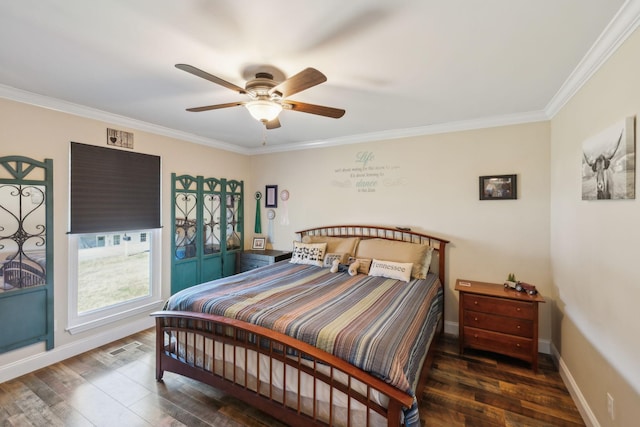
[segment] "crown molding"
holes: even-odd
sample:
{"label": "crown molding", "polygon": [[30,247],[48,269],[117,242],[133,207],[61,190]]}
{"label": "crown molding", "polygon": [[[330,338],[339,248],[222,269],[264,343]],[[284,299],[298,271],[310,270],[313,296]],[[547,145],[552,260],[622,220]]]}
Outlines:
{"label": "crown molding", "polygon": [[223,150],[247,155],[251,152],[249,149],[225,142],[203,137],[151,123],[126,117],[85,106],[19,89],[9,86],[0,84],[0,97],[19,102],[69,114],[100,121],[108,123],[185,141],[217,148]]}
{"label": "crown molding", "polygon": [[543,111],[521,113],[417,127],[353,135],[351,136],[272,146],[262,146],[251,149],[212,139],[203,137],[96,109],[0,84],[0,97],[23,103],[121,126],[199,144],[245,155],[251,155],[299,150],[378,141],[454,132],[548,120],[548,118]]}
{"label": "crown molding", "polygon": [[580,62],[548,104],[545,109],[546,114],[552,119],[574,95],[578,92],[622,44],[637,28],[640,23],[640,0],[627,0],[613,18]]}
{"label": "crown molding", "polygon": [[329,139],[312,141],[300,143],[258,147],[252,150],[250,154],[262,154],[301,150],[326,147],[407,138],[411,137],[449,133],[495,127],[514,125],[550,120],[544,111],[528,112],[446,123],[439,124],[369,133]]}

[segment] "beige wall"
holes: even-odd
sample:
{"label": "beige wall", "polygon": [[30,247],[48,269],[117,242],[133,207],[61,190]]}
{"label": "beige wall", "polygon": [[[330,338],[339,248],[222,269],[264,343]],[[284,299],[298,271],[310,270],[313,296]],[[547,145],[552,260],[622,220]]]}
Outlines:
{"label": "beige wall", "polygon": [[[0,99],[0,156],[19,155],[41,160],[48,158],[53,159],[54,175],[54,287],[55,309],[54,314],[57,325],[55,336],[56,349],[62,349],[104,333],[114,328],[149,316],[141,316],[76,335],[71,335],[64,331],[67,324],[68,242],[67,231],[68,211],[69,165],[69,141],[105,146],[107,127],[134,131],[135,152],[160,155],[162,164],[162,217],[164,227],[162,231],[163,250],[162,277],[163,297],[168,296],[170,291],[170,242],[171,236],[170,215],[171,173],[211,176],[243,180],[248,176],[250,159],[246,156],[139,131],[128,129],[102,122],[16,102]],[[44,347],[41,343],[0,355],[0,369],[18,361],[40,354]],[[106,334],[105,339],[112,338],[112,335]]]}
{"label": "beige wall", "polygon": [[[451,329],[457,322],[457,294],[452,290],[457,277],[499,282],[510,272],[537,286],[548,302],[541,307],[540,339],[552,341],[581,406],[587,408],[587,419],[597,426],[628,426],[640,417],[640,363],[640,328],[634,308],[640,294],[637,268],[640,208],[638,200],[582,202],[580,174],[581,141],[625,117],[640,111],[640,34],[634,34],[552,121],[419,137],[252,156],[244,156],[134,130],[137,151],[163,156],[163,295],[169,294],[170,172],[208,175],[245,180],[247,244],[253,235],[255,204],[252,193],[274,183],[292,194],[287,206],[290,224],[280,224],[286,210],[281,200],[273,226],[273,248],[290,249],[296,230],[324,224],[361,223],[404,226],[452,240],[448,249],[446,321]],[[56,347],[63,348],[108,331],[109,327],[70,337],[64,330],[67,317],[67,260],[68,141],[104,145],[107,123],[0,99],[0,156],[13,155],[54,159],[55,183],[55,289]],[[518,201],[478,201],[478,175],[518,174]],[[0,355],[0,369],[43,352],[40,344]],[[607,391],[615,397],[616,421],[609,421],[606,406]],[[363,155],[367,158],[368,177],[351,176],[355,169],[364,166]],[[358,191],[358,181],[370,181],[369,191]],[[270,228],[262,205],[263,236]]]}
{"label": "beige wall", "polygon": [[[581,201],[581,148],[584,140],[628,116],[636,116],[640,110],[640,32],[636,31],[551,122],[551,249],[554,309],[553,342],[601,426],[636,426],[640,415],[640,326],[636,301],[640,301],[640,275],[638,271],[640,231],[640,206],[638,190],[635,200]],[[607,413],[607,391],[614,397],[615,421],[611,421]]]}
{"label": "beige wall", "polygon": [[[255,188],[247,188],[247,193],[264,189],[264,185],[275,184],[291,193],[288,206],[290,225],[281,225],[280,220],[285,210],[280,203],[273,226],[273,248],[290,249],[296,230],[327,224],[378,224],[392,226],[404,226],[451,240],[448,253],[446,321],[457,322],[457,295],[453,290],[457,277],[502,283],[511,271],[520,279],[537,285],[544,296],[550,295],[549,251],[549,123],[545,122],[488,129],[256,156],[252,160],[252,175]],[[513,173],[518,175],[518,200],[479,201],[478,177],[482,175]],[[540,339],[550,340],[551,330],[549,305],[541,306]],[[353,170],[362,167],[363,152],[369,156],[365,172],[379,176],[352,177]],[[357,183],[363,179],[375,182],[367,193],[358,191]],[[268,234],[268,222],[262,205],[263,234]],[[256,208],[253,202],[246,210],[249,224]]]}

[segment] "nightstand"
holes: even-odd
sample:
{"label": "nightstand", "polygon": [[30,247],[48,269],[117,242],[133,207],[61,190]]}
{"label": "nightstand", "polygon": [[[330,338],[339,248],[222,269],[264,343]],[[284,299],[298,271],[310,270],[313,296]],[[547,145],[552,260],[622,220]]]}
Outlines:
{"label": "nightstand", "polygon": [[534,372],[537,372],[538,358],[538,304],[545,302],[543,297],[538,294],[532,296],[527,293],[506,288],[501,284],[487,283],[458,279],[455,288],[460,293],[459,306],[459,337],[460,353],[463,353],[465,348],[470,348],[494,352],[520,359],[530,363]]}
{"label": "nightstand", "polygon": [[247,271],[283,260],[290,259],[293,253],[289,251],[269,250],[245,250],[237,253],[236,266],[236,273],[244,272]]}

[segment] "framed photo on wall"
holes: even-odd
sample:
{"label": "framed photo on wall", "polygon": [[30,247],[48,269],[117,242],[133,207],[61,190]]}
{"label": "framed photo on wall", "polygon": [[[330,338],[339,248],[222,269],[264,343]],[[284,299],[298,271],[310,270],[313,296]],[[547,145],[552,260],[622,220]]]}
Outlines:
{"label": "framed photo on wall", "polygon": [[270,208],[277,208],[278,190],[278,186],[276,185],[266,185],[265,188],[265,207]]}
{"label": "framed photo on wall", "polygon": [[500,200],[517,199],[517,176],[513,174],[511,175],[502,175],[480,176],[479,179],[479,196],[480,200]]}
{"label": "framed photo on wall", "polygon": [[582,146],[582,200],[596,200],[635,199],[635,116],[630,116],[623,119],[583,141]]}

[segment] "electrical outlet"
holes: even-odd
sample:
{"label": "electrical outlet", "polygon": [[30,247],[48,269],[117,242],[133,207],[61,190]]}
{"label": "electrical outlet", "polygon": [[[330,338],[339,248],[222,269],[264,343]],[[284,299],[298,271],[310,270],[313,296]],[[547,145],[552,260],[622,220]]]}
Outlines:
{"label": "electrical outlet", "polygon": [[614,417],[614,400],[613,396],[609,393],[607,391],[607,409],[610,419],[612,420],[616,419]]}

